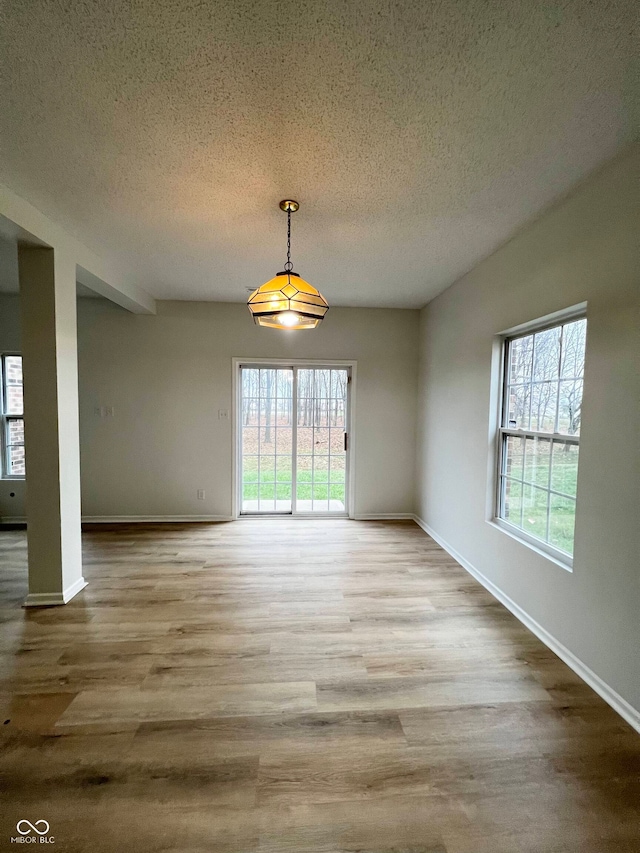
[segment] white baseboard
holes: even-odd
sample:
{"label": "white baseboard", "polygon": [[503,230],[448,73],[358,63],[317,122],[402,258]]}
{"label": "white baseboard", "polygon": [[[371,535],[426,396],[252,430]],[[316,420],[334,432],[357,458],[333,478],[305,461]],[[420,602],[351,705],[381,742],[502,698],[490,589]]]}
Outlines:
{"label": "white baseboard", "polygon": [[490,580],[480,572],[440,536],[420,517],[413,515],[414,521],[470,574],[563,661],[627,722],[640,734],[640,711],[631,705],[572,652],[566,647]]}
{"label": "white baseboard", "polygon": [[225,522],[233,520],[231,516],[207,515],[178,515],[148,516],[126,515],[124,516],[82,516],[82,523],[166,523],[189,522]]}
{"label": "white baseboard", "polygon": [[83,589],[87,586],[87,582],[81,577],[64,591],[52,593],[29,593],[23,605],[25,607],[36,607],[64,605]]}
{"label": "white baseboard", "polygon": [[[160,523],[183,522],[224,522],[233,520],[231,516],[207,515],[184,515],[180,516],[176,515],[156,516],[128,516],[82,516],[82,522],[87,523]],[[28,522],[26,516],[22,517],[0,517],[0,524],[24,524]]]}
{"label": "white baseboard", "polygon": [[415,516],[411,513],[364,513],[362,514],[357,514],[353,517],[356,520],[415,520]]}
{"label": "white baseboard", "polygon": [[[117,516],[86,516],[82,515],[82,523],[168,523],[189,522],[226,522],[234,520],[233,516],[210,515],[186,515],[140,516],[127,515]],[[415,516],[411,513],[364,513],[352,516],[356,520],[415,520]],[[2,517],[0,523],[19,523],[23,524],[27,522],[27,517]],[[303,519],[325,517],[337,517],[328,515],[324,516],[320,514],[310,514],[303,516],[294,516]],[[246,516],[253,518],[258,516]]]}

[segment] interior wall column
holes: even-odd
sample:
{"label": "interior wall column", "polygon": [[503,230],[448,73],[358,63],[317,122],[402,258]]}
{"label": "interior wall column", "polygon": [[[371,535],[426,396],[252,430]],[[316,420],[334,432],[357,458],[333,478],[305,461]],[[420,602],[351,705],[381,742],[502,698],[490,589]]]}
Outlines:
{"label": "interior wall column", "polygon": [[19,246],[18,254],[22,321],[22,347],[24,378],[27,497],[26,501],[29,587],[26,606],[63,605],[86,585],[82,575],[81,540],[81,516],[76,297],[76,266],[74,258],[61,250],[31,246]]}

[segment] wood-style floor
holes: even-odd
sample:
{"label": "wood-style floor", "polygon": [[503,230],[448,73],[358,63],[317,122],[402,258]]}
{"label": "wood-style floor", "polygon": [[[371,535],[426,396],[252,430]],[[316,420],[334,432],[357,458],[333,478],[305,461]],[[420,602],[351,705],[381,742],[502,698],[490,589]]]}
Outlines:
{"label": "wood-style floor", "polygon": [[95,527],[84,535],[86,589],[64,608],[22,610],[26,589],[26,546],[24,532],[0,532],[1,658],[0,850],[9,849],[18,820],[48,821],[57,851],[163,853],[636,853],[640,848],[640,737],[413,523],[257,520],[229,524]]}

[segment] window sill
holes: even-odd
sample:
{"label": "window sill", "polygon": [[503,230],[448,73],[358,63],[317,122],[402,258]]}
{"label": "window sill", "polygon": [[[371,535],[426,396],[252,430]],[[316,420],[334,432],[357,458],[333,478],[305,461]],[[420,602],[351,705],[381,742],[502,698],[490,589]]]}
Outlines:
{"label": "window sill", "polygon": [[509,524],[502,519],[495,517],[491,519],[487,519],[487,523],[504,533],[519,543],[524,545],[536,553],[570,573],[573,573],[573,558],[566,556],[550,547],[548,551],[545,544],[529,537],[517,528]]}
{"label": "window sill", "polygon": [[27,477],[20,475],[22,476],[16,476],[2,475],[0,478],[0,482],[25,482]]}

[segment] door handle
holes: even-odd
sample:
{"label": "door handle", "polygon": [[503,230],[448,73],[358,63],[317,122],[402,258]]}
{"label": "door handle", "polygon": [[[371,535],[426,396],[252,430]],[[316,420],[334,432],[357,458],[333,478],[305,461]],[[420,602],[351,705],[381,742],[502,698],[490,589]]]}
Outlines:
{"label": "door handle", "polygon": [[346,452],[348,448],[348,433],[346,432],[344,432],[344,451]]}

